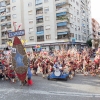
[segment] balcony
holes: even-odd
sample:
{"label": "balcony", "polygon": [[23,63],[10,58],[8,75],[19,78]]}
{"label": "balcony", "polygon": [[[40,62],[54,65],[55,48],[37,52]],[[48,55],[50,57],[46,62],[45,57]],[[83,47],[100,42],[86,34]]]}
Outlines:
{"label": "balcony", "polygon": [[5,31],[1,33],[1,38],[3,39],[8,37],[7,33]]}
{"label": "balcony", "polygon": [[0,14],[1,16],[5,14],[6,14],[6,8],[2,8],[4,9],[0,9]]}
{"label": "balcony", "polygon": [[38,16],[40,17],[36,17],[36,22],[38,26],[42,26],[43,22],[43,16]]}
{"label": "balcony", "polygon": [[10,15],[8,16],[3,16],[1,17],[1,21],[2,23],[8,21],[12,20],[11,19],[11,16]]}
{"label": "balcony", "polygon": [[67,27],[57,27],[57,32],[63,32],[68,31],[69,33],[70,29]]}
{"label": "balcony", "polygon": [[41,42],[44,41],[44,35],[40,36],[37,36],[37,42]]}
{"label": "balcony", "polygon": [[4,31],[5,31],[5,28],[10,29],[11,27],[11,23],[3,23],[5,24],[1,24],[1,30]]}
{"label": "balcony", "polygon": [[36,11],[36,16],[43,16],[43,8],[37,8]]}
{"label": "balcony", "polygon": [[43,20],[37,20],[37,22],[35,23],[39,24],[43,23]]}
{"label": "balcony", "polygon": [[58,13],[63,12],[69,12],[69,9],[66,7],[62,7],[64,8],[56,8],[56,12]]}
{"label": "balcony", "polygon": [[9,6],[10,4],[10,0],[5,0],[6,6]]}
{"label": "balcony", "polygon": [[70,37],[70,35],[68,31],[64,31],[66,32],[58,32],[57,35],[57,39],[69,39]]}

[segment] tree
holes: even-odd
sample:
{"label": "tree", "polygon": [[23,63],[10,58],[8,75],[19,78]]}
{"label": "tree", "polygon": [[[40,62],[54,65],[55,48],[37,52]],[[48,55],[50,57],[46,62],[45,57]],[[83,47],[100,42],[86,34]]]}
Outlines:
{"label": "tree", "polygon": [[88,47],[92,47],[92,43],[90,38],[89,41],[88,39],[86,43]]}

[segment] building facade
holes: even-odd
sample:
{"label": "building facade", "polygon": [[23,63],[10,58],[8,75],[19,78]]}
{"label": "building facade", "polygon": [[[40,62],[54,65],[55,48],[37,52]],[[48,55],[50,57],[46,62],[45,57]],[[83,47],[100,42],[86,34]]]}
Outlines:
{"label": "building facade", "polygon": [[100,29],[100,25],[93,17],[92,20],[92,30],[93,34],[97,34]]}
{"label": "building facade", "polygon": [[[13,22],[17,22],[17,24],[18,26],[21,22],[22,25],[20,29],[25,29],[25,36],[22,37],[27,40],[29,41],[26,43],[27,47],[31,47],[37,44],[42,44],[42,47],[46,49],[46,50],[55,49],[60,49],[61,46],[67,47],[65,46],[72,44],[72,40],[74,44],[79,44],[86,43],[88,35],[91,34],[92,30],[91,23],[91,8],[90,4],[91,4],[90,0],[4,0],[6,1],[0,0],[0,3],[5,6],[4,7],[0,7],[0,11],[1,15],[0,14],[1,20],[0,25],[1,37],[0,42],[1,44],[5,44],[7,39],[5,27],[6,27],[8,32],[10,31],[14,31]],[[9,17],[9,21],[8,19]]]}

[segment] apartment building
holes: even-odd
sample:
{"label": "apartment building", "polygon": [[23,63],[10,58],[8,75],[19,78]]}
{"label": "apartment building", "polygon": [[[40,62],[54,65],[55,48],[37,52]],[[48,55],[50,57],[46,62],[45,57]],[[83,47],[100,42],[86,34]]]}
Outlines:
{"label": "apartment building", "polygon": [[24,29],[24,25],[23,27],[24,24],[21,23],[23,23],[23,18],[22,14],[23,16],[22,2],[21,4],[22,0],[0,0],[0,34],[1,32],[0,36],[1,34],[0,39],[0,44],[2,45],[6,45],[7,41],[12,41],[13,39],[14,38],[9,38],[8,35],[9,32],[14,31],[15,31],[14,26],[13,28],[13,23],[17,23],[15,24],[16,26],[16,30],[18,27],[18,25],[22,24],[22,26],[21,25],[20,29]]}
{"label": "apartment building", "polygon": [[98,32],[100,29],[100,25],[93,17],[92,19],[92,30],[93,34],[98,34]]}
{"label": "apartment building", "polygon": [[[22,25],[21,29],[25,29],[25,36],[22,37],[29,41],[26,43],[27,47],[31,48],[33,47],[34,49],[34,45],[39,44],[41,44],[43,48],[47,49],[45,50],[56,49],[60,49],[61,45],[62,46],[66,47],[67,45],[71,45],[73,40],[74,45],[75,44],[81,44],[86,42],[88,34],[91,34],[91,29],[92,31],[91,24],[91,17],[90,4],[91,4],[90,0],[5,0],[6,1],[0,0],[0,4],[1,2],[4,7],[0,7],[0,14],[3,10],[3,12],[0,16],[1,17],[2,17],[3,22],[0,22],[1,27],[1,44],[4,44],[6,40],[5,27],[6,27],[8,32],[10,31],[14,31],[13,24],[13,22],[17,22],[17,24],[18,26],[21,22],[22,24]],[[7,15],[9,15],[10,19],[8,22],[7,17],[8,19]],[[10,28],[8,28],[8,24],[10,24]],[[8,4],[7,2],[9,1],[9,5],[6,4]],[[6,12],[9,11],[9,14]],[[2,33],[3,34],[5,35],[2,36]],[[4,26],[5,23],[6,26]],[[5,15],[4,13],[5,10]]]}

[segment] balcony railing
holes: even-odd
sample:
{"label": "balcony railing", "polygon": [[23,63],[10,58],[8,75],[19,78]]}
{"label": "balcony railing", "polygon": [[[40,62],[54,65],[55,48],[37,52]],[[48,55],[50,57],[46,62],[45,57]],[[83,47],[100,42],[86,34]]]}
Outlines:
{"label": "balcony railing", "polygon": [[44,41],[44,39],[37,39],[37,43],[38,42]]}
{"label": "balcony railing", "polygon": [[39,21],[35,23],[38,23],[36,24],[43,23],[43,21]]}
{"label": "balcony railing", "polygon": [[1,22],[10,21],[11,20],[10,16],[9,18],[1,19]]}
{"label": "balcony railing", "polygon": [[56,20],[65,20],[69,21],[69,18],[66,16],[59,16],[61,17],[56,17]]}
{"label": "balcony railing", "polygon": [[68,27],[64,26],[62,27],[57,27],[57,31],[58,30],[68,29]]}
{"label": "balcony railing", "polygon": [[38,11],[37,10],[36,15],[41,14],[43,14],[43,11]]}

